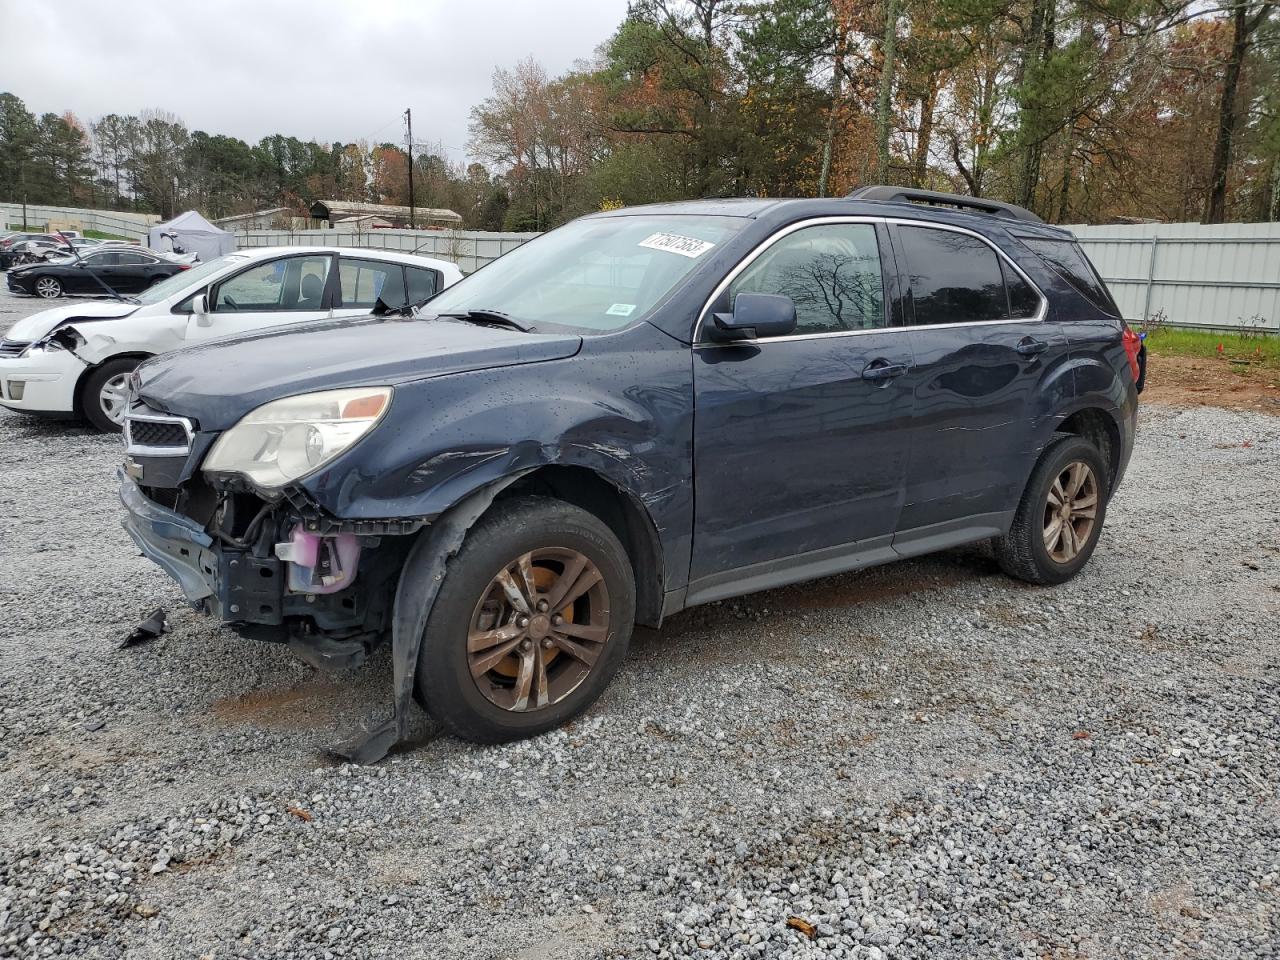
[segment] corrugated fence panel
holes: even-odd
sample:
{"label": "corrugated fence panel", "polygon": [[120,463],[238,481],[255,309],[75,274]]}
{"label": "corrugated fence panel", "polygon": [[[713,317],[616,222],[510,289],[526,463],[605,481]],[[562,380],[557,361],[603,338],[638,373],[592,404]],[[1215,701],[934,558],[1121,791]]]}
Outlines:
{"label": "corrugated fence panel", "polygon": [[448,231],[376,230],[358,233],[329,229],[317,229],[304,231],[252,230],[235,233],[240,247],[305,245],[357,247],[415,252],[424,255],[449,260],[457,264],[464,274],[470,273],[540,234],[534,233],[502,233],[475,231]]}
{"label": "corrugated fence panel", "polygon": [[1202,225],[1202,223],[1083,226],[1070,227],[1105,280],[1124,314],[1133,319],[1161,316],[1172,326],[1280,331],[1280,223]]}

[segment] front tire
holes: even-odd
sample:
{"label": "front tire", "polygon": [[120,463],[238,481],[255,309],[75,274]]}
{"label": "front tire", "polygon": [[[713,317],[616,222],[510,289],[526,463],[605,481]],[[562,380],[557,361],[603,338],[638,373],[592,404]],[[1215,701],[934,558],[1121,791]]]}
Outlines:
{"label": "front tire", "polygon": [[89,373],[82,384],[78,404],[80,417],[102,432],[121,432],[126,411],[126,392],[128,377],[141,361],[136,358],[118,358],[107,361]]}
{"label": "front tire", "polygon": [[613,532],[595,516],[567,503],[543,497],[527,497],[498,503],[471,531],[450,563],[427,622],[416,673],[417,694],[429,713],[449,734],[478,743],[499,743],[533,736],[557,727],[583,712],[602,694],[624,660],[634,624],[635,577],[627,553]]}
{"label": "front tire", "polygon": [[34,291],[37,296],[43,299],[56,299],[62,297],[64,292],[61,282],[55,277],[39,277],[34,284]]}
{"label": "front tire", "polygon": [[992,541],[996,560],[1007,575],[1035,584],[1044,585],[1060,584],[1074,577],[1089,560],[1097,544],[1104,521],[1109,494],[1109,471],[1104,457],[1092,443],[1080,436],[1068,435],[1054,440],[1045,448],[1028,482],[1009,533]]}

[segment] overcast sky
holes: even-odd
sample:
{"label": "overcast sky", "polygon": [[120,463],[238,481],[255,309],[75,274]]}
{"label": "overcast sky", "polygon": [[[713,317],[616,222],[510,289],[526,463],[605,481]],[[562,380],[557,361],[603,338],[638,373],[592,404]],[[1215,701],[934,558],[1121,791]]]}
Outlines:
{"label": "overcast sky", "polygon": [[492,71],[533,55],[553,76],[588,56],[610,36],[625,15],[626,0],[185,0],[141,3],[134,0],[0,0],[0,90],[17,94],[34,113],[71,111],[87,123],[109,112],[134,114],[156,107],[179,115],[190,129],[237,136],[251,143],[272,132],[325,142],[403,140],[403,109],[412,108],[416,143],[443,144],[451,161],[465,158],[469,109],[490,93]]}

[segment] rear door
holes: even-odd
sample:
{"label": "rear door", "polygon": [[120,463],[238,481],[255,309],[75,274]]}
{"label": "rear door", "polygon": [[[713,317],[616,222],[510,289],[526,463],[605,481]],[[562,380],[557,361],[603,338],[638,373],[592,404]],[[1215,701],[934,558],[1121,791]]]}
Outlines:
{"label": "rear door", "polygon": [[265,327],[327,318],[330,314],[330,305],[336,297],[337,275],[332,254],[314,253],[286,257],[255,264],[213,285],[209,294],[210,313],[203,316],[193,314],[188,322],[187,339],[193,341],[222,337]]}
{"label": "rear door", "polygon": [[797,305],[797,327],[793,335],[731,343],[699,342],[694,347],[695,419],[694,442],[695,522],[689,603],[851,568],[857,556],[893,555],[889,545],[901,507],[912,420],[912,349],[894,295],[896,276],[881,261],[892,262],[884,225],[873,220],[841,218],[788,227],[741,265],[713,299],[708,312],[730,310],[737,292],[785,294]]}
{"label": "rear door", "polygon": [[338,299],[334,306],[334,316],[361,316],[369,314],[380,298],[388,307],[401,307],[406,301],[404,269],[401,264],[343,255],[339,259]]}
{"label": "rear door", "polygon": [[140,292],[150,284],[154,269],[158,262],[155,258],[140,253],[130,252],[118,253],[118,266],[112,269],[112,278],[111,284],[118,292]]}
{"label": "rear door", "polygon": [[906,473],[906,495],[895,546],[929,549],[999,531],[1006,513],[1015,508],[1035,457],[1036,419],[1047,399],[1040,387],[1067,358],[1067,341],[1058,325],[1046,320],[1047,303],[1031,282],[984,237],[957,227],[902,221],[891,225],[906,293],[906,308],[916,368],[913,447]]}

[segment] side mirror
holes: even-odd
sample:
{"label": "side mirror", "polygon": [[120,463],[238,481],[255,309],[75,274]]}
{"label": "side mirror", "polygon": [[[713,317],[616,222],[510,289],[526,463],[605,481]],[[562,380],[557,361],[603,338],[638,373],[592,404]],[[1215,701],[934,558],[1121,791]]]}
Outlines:
{"label": "side mirror", "polygon": [[208,296],[207,293],[199,293],[192,301],[192,313],[196,316],[197,326],[206,327],[212,325],[212,318],[210,313]]}
{"label": "side mirror", "polygon": [[732,313],[714,313],[710,333],[715,339],[725,341],[746,340],[790,334],[795,330],[797,320],[794,302],[789,297],[782,295],[744,292],[736,295]]}

